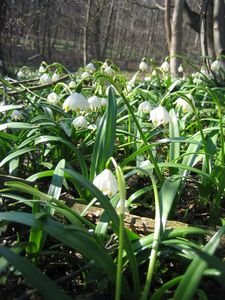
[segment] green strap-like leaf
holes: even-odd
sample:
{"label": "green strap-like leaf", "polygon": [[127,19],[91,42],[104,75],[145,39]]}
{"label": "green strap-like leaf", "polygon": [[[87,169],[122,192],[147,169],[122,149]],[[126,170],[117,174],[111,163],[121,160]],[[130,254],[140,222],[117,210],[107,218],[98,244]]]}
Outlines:
{"label": "green strap-like leaf", "polygon": [[[100,268],[104,273],[108,275],[112,282],[115,283],[116,275],[116,266],[110,256],[101,245],[97,242],[92,234],[88,232],[88,230],[82,226],[78,225],[71,225],[67,226],[52,220],[50,218],[38,219],[38,220],[31,214],[19,212],[5,212],[0,214],[0,221],[8,221],[20,223],[30,226],[38,226],[42,227],[44,231],[48,234],[52,236],[66,245],[77,251],[82,254],[82,256],[89,260],[93,260],[97,268]],[[123,276],[123,285],[122,292],[125,297],[132,299],[132,295],[127,283],[127,282]],[[47,299],[53,299],[53,295],[52,297]]]}
{"label": "green strap-like leaf", "polygon": [[71,300],[71,298],[65,294],[62,290],[60,290],[58,286],[46,276],[42,274],[40,270],[35,267],[26,259],[17,254],[5,247],[0,247],[0,255],[7,259],[11,265],[15,266],[15,268],[21,272],[28,282],[32,284],[40,293],[44,298],[49,300],[53,299],[60,300]]}
{"label": "green strap-like leaf", "polygon": [[97,134],[92,155],[90,170],[90,180],[93,180],[94,176],[102,171],[105,167],[107,160],[113,155],[114,143],[115,145],[116,129],[117,111],[115,94],[113,89],[114,88],[110,87],[109,92],[107,109],[104,115],[98,128]]}
{"label": "green strap-like leaf", "polygon": [[26,147],[28,148],[24,148],[14,152],[5,157],[0,163],[0,167],[1,167],[5,164],[11,160],[16,158],[26,153],[37,150],[37,148],[33,147]]}
{"label": "green strap-like leaf", "polygon": [[[196,256],[196,257],[189,266],[184,275],[178,287],[175,292],[174,298],[172,299],[177,300],[189,300],[193,299],[194,293],[195,293],[198,286],[205,270],[207,266],[207,262],[199,256]],[[202,250],[208,254],[213,255],[220,241],[221,236],[225,233],[225,224],[212,238],[206,245]]]}

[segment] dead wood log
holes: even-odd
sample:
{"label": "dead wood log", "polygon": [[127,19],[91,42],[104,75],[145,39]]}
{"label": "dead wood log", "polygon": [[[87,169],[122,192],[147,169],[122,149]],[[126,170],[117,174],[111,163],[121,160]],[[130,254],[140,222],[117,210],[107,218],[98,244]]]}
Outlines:
{"label": "dead wood log", "polygon": [[[155,220],[147,217],[138,216],[133,214],[127,213],[126,212],[124,222],[126,227],[133,231],[134,232],[140,235],[146,235],[150,233],[154,232]],[[103,209],[99,207],[92,207],[90,208],[89,208],[85,215],[89,220],[95,223],[97,223],[103,211]],[[172,221],[168,220],[167,223],[166,227],[167,229],[180,227],[185,227],[189,226],[188,224],[176,221]],[[75,203],[72,207],[72,209],[79,213],[82,213],[86,207],[86,205],[78,203]]]}

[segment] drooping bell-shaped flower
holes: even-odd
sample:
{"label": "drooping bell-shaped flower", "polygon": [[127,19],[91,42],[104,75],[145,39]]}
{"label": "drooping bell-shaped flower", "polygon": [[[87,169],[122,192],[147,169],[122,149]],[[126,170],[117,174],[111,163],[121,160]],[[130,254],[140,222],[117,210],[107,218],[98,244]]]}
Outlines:
{"label": "drooping bell-shaped flower", "polygon": [[83,129],[87,128],[88,127],[87,125],[87,121],[85,117],[83,116],[79,116],[77,117],[76,117],[72,123],[73,126],[78,129],[78,128]]}
{"label": "drooping bell-shaped flower", "polygon": [[105,74],[109,75],[113,75],[114,71],[113,70],[110,66],[106,66],[108,67],[105,67],[104,72]]}
{"label": "drooping bell-shaped flower", "polygon": [[169,72],[170,67],[168,62],[166,61],[164,61],[160,67],[160,70],[165,73]]}
{"label": "drooping bell-shaped flower", "polygon": [[52,82],[54,82],[58,81],[60,77],[59,76],[57,73],[54,73],[52,76]]}
{"label": "drooping bell-shaped flower", "polygon": [[100,100],[101,104],[102,107],[106,107],[108,103],[108,100],[105,98],[103,98]]}
{"label": "drooping bell-shaped flower", "polygon": [[91,110],[95,111],[101,108],[101,103],[100,99],[96,96],[91,96],[93,97],[88,98],[88,102],[90,106]]}
{"label": "drooping bell-shaped flower", "polygon": [[[193,110],[192,106],[184,99],[180,97],[174,102],[176,103],[176,107],[181,109],[184,112],[182,113],[192,112]],[[191,100],[194,105],[194,100],[191,94],[187,94],[186,96],[190,99],[190,102]]]}
{"label": "drooping bell-shaped flower", "polygon": [[42,66],[40,66],[38,71],[40,72],[38,73],[43,73],[47,70],[43,67],[45,66],[40,65]]}
{"label": "drooping bell-shaped flower", "polygon": [[70,81],[68,86],[69,86],[70,89],[72,89],[76,87],[76,83],[73,79],[72,81]]}
{"label": "drooping bell-shaped flower", "polygon": [[18,110],[14,110],[11,115],[11,119],[15,121],[19,121],[23,119],[24,117],[22,113]]}
{"label": "drooping bell-shaped flower", "polygon": [[25,76],[24,72],[21,70],[17,73],[17,77],[19,80],[24,78]]}
{"label": "drooping bell-shaped flower", "polygon": [[180,64],[178,68],[178,72],[181,73],[183,73],[184,69],[183,71],[183,66]]}
{"label": "drooping bell-shaped flower", "polygon": [[111,171],[112,170],[106,169],[94,178],[93,183],[103,194],[107,195],[111,198],[112,197],[116,194],[118,190],[118,186],[116,178]]}
{"label": "drooping bell-shaped flower", "polygon": [[93,63],[88,63],[90,64],[87,64],[85,68],[87,71],[91,71],[92,72],[96,70],[96,69]]}
{"label": "drooping bell-shaped flower", "polygon": [[139,65],[139,69],[142,71],[147,71],[148,70],[148,66],[146,62],[144,61],[142,61]]}
{"label": "drooping bell-shaped flower", "polygon": [[170,116],[167,110],[162,106],[158,106],[157,108],[153,109],[150,113],[150,119],[155,126],[157,126],[161,124],[165,125],[166,124],[172,121]]}
{"label": "drooping bell-shaped flower", "polygon": [[138,111],[141,112],[146,113],[150,113],[151,109],[151,105],[149,101],[145,101],[141,103],[140,104],[138,108]]}
{"label": "drooping bell-shaped flower", "polygon": [[87,71],[83,72],[81,75],[82,80],[83,79],[90,76],[91,74]]}
{"label": "drooping bell-shaped flower", "polygon": [[70,111],[70,110],[78,112],[82,111],[86,111],[89,110],[90,106],[86,98],[80,93],[74,92],[76,93],[71,94],[64,102],[63,104],[63,108],[65,111],[66,112]]}
{"label": "drooping bell-shaped flower", "polygon": [[59,101],[59,96],[54,92],[53,92],[49,94],[47,98],[47,102],[54,105],[58,103]]}
{"label": "drooping bell-shaped flower", "polygon": [[225,65],[223,61],[215,60],[211,65],[211,70],[215,73],[217,74],[221,72],[225,72]]}
{"label": "drooping bell-shaped flower", "polygon": [[51,77],[47,74],[45,72],[42,76],[41,74],[40,81],[40,83],[43,84],[50,84],[52,81]]}

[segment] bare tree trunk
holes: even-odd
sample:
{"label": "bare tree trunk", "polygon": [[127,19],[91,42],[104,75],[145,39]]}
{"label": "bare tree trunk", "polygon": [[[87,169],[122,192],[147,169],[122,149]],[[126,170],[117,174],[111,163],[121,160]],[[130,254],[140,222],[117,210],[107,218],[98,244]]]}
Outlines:
{"label": "bare tree trunk", "polygon": [[183,14],[184,4],[185,0],[175,0],[174,8],[173,13],[172,19],[171,34],[171,38],[170,59],[170,67],[172,76],[174,76],[178,75],[178,68],[181,62],[180,58],[176,56],[182,54],[181,49],[182,51],[182,26]]}
{"label": "bare tree trunk", "polygon": [[86,65],[87,63],[87,55],[88,57],[87,51],[88,53],[87,48],[87,43],[88,33],[88,29],[90,13],[90,8],[91,0],[88,0],[86,13],[85,24],[84,28],[83,29],[83,64]]}
{"label": "bare tree trunk", "polygon": [[165,0],[165,22],[166,34],[168,49],[170,52],[171,42],[171,0]]}
{"label": "bare tree trunk", "polygon": [[[2,30],[3,32],[5,22],[6,10],[6,2],[5,0],[1,0],[0,2],[0,35],[1,33]],[[3,54],[2,43],[3,45],[1,35],[0,36],[0,73],[4,73],[5,68],[4,65],[4,61]]]}
{"label": "bare tree trunk", "polygon": [[207,40],[208,54],[211,59],[214,60],[216,56],[215,51],[214,45],[213,28],[213,11],[214,5],[213,0],[209,0],[208,2],[207,11]]}
{"label": "bare tree trunk", "polygon": [[203,57],[204,62],[206,65],[207,61],[206,58],[208,55],[207,38],[207,22],[206,18],[207,4],[208,0],[202,0],[201,11],[201,16],[200,35],[201,49],[201,53]]}
{"label": "bare tree trunk", "polygon": [[214,41],[215,51],[217,56],[223,53],[224,55],[225,47],[225,18],[224,20],[225,12],[225,5],[224,0],[214,0],[214,25],[213,29],[214,35]]}
{"label": "bare tree trunk", "polygon": [[112,0],[110,5],[110,9],[109,13],[108,20],[106,27],[105,36],[103,42],[103,44],[101,52],[101,57],[102,59],[105,58],[108,45],[110,29],[111,29],[112,19],[114,7],[114,0]]}

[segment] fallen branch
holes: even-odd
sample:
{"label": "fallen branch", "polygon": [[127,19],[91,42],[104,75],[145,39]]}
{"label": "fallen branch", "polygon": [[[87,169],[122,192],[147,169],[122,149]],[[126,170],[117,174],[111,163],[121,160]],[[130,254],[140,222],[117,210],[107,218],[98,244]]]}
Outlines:
{"label": "fallen branch", "polygon": [[[154,232],[155,220],[150,218],[138,216],[133,214],[127,213],[126,212],[124,222],[126,227],[130,229],[134,232],[141,235],[146,235],[150,233]],[[103,211],[103,209],[98,207],[91,207],[87,212],[85,215],[89,220],[95,223],[97,223]],[[189,226],[188,224],[176,221],[167,221],[166,229],[180,227],[185,227]],[[78,203],[75,203],[72,207],[72,209],[79,213],[82,213],[86,207],[86,205]]]}
{"label": "fallen branch", "polygon": [[24,92],[28,92],[42,89],[47,88],[56,84],[56,83],[64,81],[68,79],[70,75],[71,74],[68,74],[62,77],[58,80],[57,81],[46,84],[44,84],[28,87],[23,86],[21,83],[19,84],[22,89],[14,91],[11,91],[7,92],[7,95],[12,96],[14,96]]}

